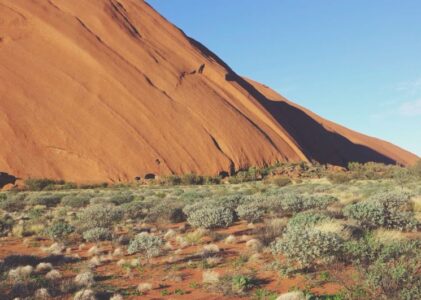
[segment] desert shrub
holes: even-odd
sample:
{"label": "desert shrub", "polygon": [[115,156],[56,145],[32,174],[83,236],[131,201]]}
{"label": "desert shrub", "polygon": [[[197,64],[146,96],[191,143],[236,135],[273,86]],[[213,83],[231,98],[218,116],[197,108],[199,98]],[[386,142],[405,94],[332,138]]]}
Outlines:
{"label": "desert shrub", "polygon": [[29,178],[24,181],[24,182],[26,189],[34,191],[41,191],[45,189],[50,186],[59,185],[64,185],[65,183],[64,181],[60,180],[45,179],[35,178]]}
{"label": "desert shrub", "polygon": [[74,232],[75,228],[64,220],[56,220],[58,221],[54,221],[46,230],[46,233],[51,239],[59,241],[62,241],[73,232]]}
{"label": "desert shrub", "polygon": [[186,216],[183,210],[183,204],[175,202],[171,203],[166,202],[162,202],[157,205],[152,206],[149,210],[146,217],[146,221],[151,222],[155,222],[159,221],[163,222],[178,223],[182,222],[186,220]]}
{"label": "desert shrub", "polygon": [[371,289],[371,294],[377,299],[417,299],[421,299],[421,275],[419,271],[421,267],[420,256],[415,258],[401,257],[395,260],[387,262],[377,261],[367,269],[366,278],[366,282]]}
{"label": "desert shrub", "polygon": [[319,223],[324,222],[330,220],[330,217],[328,216],[324,213],[319,212],[305,211],[307,212],[302,212],[295,215],[288,221],[287,228],[289,230],[297,229],[297,230],[301,229],[310,228]]}
{"label": "desert shrub", "polygon": [[411,168],[411,173],[416,177],[421,178],[421,160],[418,160],[416,164]]}
{"label": "desert shrub", "polygon": [[221,177],[217,176],[206,176],[202,179],[204,179],[204,184],[211,185],[220,184],[221,182]]}
{"label": "desert shrub", "polygon": [[255,196],[234,195],[228,195],[230,196],[226,196],[220,197],[215,199],[214,204],[215,206],[222,207],[235,211],[236,208],[240,205],[253,202],[254,201],[259,201],[258,196],[254,195]]}
{"label": "desert shrub", "polygon": [[335,184],[342,184],[350,182],[353,178],[352,178],[351,174],[347,173],[338,173],[332,172],[327,175],[328,180],[332,183]]}
{"label": "desert shrub", "polygon": [[272,200],[272,205],[274,205],[275,209],[279,209],[288,214],[292,214],[300,212],[305,210],[316,209],[325,209],[329,205],[339,200],[335,197],[328,195],[310,195],[310,196],[293,193],[287,193],[280,196],[279,198]]}
{"label": "desert shrub", "polygon": [[221,293],[226,296],[244,296],[249,291],[258,285],[258,281],[253,274],[227,274],[212,282],[210,287],[219,293]]}
{"label": "desert shrub", "polygon": [[202,202],[198,202],[200,201],[194,202],[183,207],[183,212],[188,216],[194,213],[195,211],[204,209],[208,209],[217,208],[218,206],[216,201],[214,201],[208,200],[210,201]]}
{"label": "desert shrub", "polygon": [[205,177],[194,174],[186,174],[181,177],[181,184],[186,185],[200,185],[204,184],[204,178]]}
{"label": "desert shrub", "polygon": [[274,241],[275,239],[281,237],[286,227],[287,222],[286,219],[276,218],[275,219],[271,219],[265,220],[264,225],[255,229],[254,236],[259,240],[265,245],[268,245]]}
{"label": "desert shrub", "polygon": [[20,193],[18,194],[10,194],[5,200],[1,200],[0,203],[0,209],[1,209],[8,212],[15,212],[23,210],[25,208],[26,204],[25,197],[26,199],[26,194]]}
{"label": "desert shrub", "polygon": [[83,233],[83,237],[86,241],[91,242],[96,242],[100,241],[111,240],[112,238],[112,233],[108,228],[104,228],[98,227],[99,228],[94,228],[86,231]]}
{"label": "desert shrub", "polygon": [[251,203],[243,204],[237,207],[236,212],[239,218],[247,221],[248,222],[256,222],[261,221],[261,220],[265,213],[265,209],[258,203],[254,202]]}
{"label": "desert shrub", "polygon": [[78,188],[81,189],[101,189],[106,188],[110,185],[106,182],[101,182],[103,183],[86,184],[82,184],[78,185]]}
{"label": "desert shrub", "polygon": [[335,260],[341,252],[342,248],[342,241],[336,234],[309,229],[296,229],[292,230],[287,230],[281,239],[279,239],[271,245],[273,253],[283,253],[290,263],[298,262],[302,268],[314,267],[317,263],[328,263]]}
{"label": "desert shrub", "polygon": [[348,217],[359,221],[362,226],[370,228],[382,227],[399,229],[400,230],[413,230],[417,228],[418,224],[414,217],[413,212],[407,210],[410,205],[410,197],[408,194],[400,192],[389,192],[377,194],[364,201],[354,204],[349,205],[344,208],[344,215]]}
{"label": "desert shrub", "polygon": [[214,228],[227,227],[231,225],[234,221],[234,216],[233,211],[227,208],[221,207],[209,207],[207,208],[199,209],[188,214],[187,213],[188,218],[187,219],[188,223],[194,227],[201,227],[209,229]]}
{"label": "desert shrub", "polygon": [[30,209],[29,209],[28,213],[28,217],[32,220],[37,220],[41,218],[44,214],[45,213],[47,208],[44,206],[43,206],[37,205],[39,206],[35,206]]}
{"label": "desert shrub", "polygon": [[296,213],[302,211],[303,207],[302,206],[302,196],[298,194],[292,193],[288,193],[286,194],[274,195],[267,200],[267,204],[269,209],[272,211],[281,211],[284,213],[291,214]]}
{"label": "desert shrub", "polygon": [[80,230],[84,231],[98,227],[105,228],[110,228],[114,224],[122,219],[123,215],[123,211],[121,208],[110,205],[102,205],[98,204],[89,206],[82,210],[78,215],[78,226]]}
{"label": "desert shrub", "polygon": [[295,213],[299,212],[303,210],[303,196],[298,194],[289,193],[282,196],[280,200],[280,206],[282,210],[288,213]]}
{"label": "desert shrub", "polygon": [[278,186],[279,187],[283,187],[288,185],[292,183],[291,179],[287,177],[275,177],[277,178],[273,178],[270,182]]}
{"label": "desert shrub", "polygon": [[137,235],[130,241],[128,249],[128,254],[132,254],[140,252],[144,253],[146,257],[151,258],[151,257],[160,256],[164,242],[162,238],[145,233],[141,233]]}
{"label": "desert shrub", "polygon": [[0,237],[3,237],[8,235],[11,231],[14,223],[13,218],[7,215],[0,217]]}
{"label": "desert shrub", "polygon": [[383,243],[374,238],[372,234],[367,233],[364,236],[357,240],[351,240],[344,243],[344,255],[343,257],[346,261],[360,266],[366,268],[376,261],[384,263],[402,257],[411,257],[416,256],[421,249],[421,243],[416,240],[394,241],[387,243]]}
{"label": "desert shrub", "polygon": [[48,207],[52,207],[57,205],[60,203],[62,196],[63,195],[55,194],[38,194],[40,195],[35,195],[31,196],[28,200],[31,205],[44,205]]}
{"label": "desert shrub", "polygon": [[279,187],[284,187],[288,185],[292,184],[292,180],[288,177],[284,176],[277,177],[267,178],[266,177],[264,182],[266,183],[273,184]]}
{"label": "desert shrub", "polygon": [[161,183],[173,186],[178,185],[182,184],[180,183],[182,182],[180,177],[176,175],[170,175],[163,178],[162,177]]}
{"label": "desert shrub", "polygon": [[132,193],[128,192],[124,192],[124,193],[115,194],[113,195],[109,198],[109,202],[116,205],[120,205],[124,204],[129,203],[134,200],[134,196]]}
{"label": "desert shrub", "polygon": [[421,242],[418,240],[389,240],[383,241],[376,239],[372,234],[368,233],[358,240],[350,240],[344,244],[344,252],[343,259],[347,262],[354,264],[360,272],[365,281],[366,293],[371,296],[370,299],[417,299],[420,297],[421,277],[419,271],[421,267],[420,258]]}
{"label": "desert shrub", "polygon": [[303,204],[303,208],[304,210],[313,209],[324,209],[328,206],[338,201],[338,199],[332,196],[328,195],[310,195],[312,196],[307,196],[302,198]]}
{"label": "desert shrub", "polygon": [[83,195],[67,195],[62,198],[61,203],[62,205],[74,208],[81,208],[86,206],[89,205],[90,200],[90,196],[89,195],[85,195],[81,194]]}
{"label": "desert shrub", "polygon": [[125,218],[130,219],[136,220],[140,220],[145,218],[147,214],[148,207],[144,202],[138,201],[134,201],[122,205],[120,206]]}
{"label": "desert shrub", "polygon": [[401,169],[400,167],[391,165],[387,165],[380,163],[370,162],[363,164],[354,162],[348,163],[348,168],[351,174],[352,178],[362,180],[371,180],[388,178],[392,178],[394,173],[396,169]]}

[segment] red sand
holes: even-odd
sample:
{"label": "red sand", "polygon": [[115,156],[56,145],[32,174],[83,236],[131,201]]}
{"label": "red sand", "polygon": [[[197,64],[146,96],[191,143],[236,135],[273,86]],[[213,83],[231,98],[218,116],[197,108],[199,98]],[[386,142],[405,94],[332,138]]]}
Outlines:
{"label": "red sand", "polygon": [[254,165],[261,166],[279,161],[312,161],[342,165],[350,161],[376,161],[390,163],[412,164],[417,160],[417,156],[388,143],[362,135],[332,123],[288,101],[266,87],[240,77],[205,47],[187,37],[144,2],[137,0],[48,0],[0,0],[0,135],[2,143],[0,150],[0,171],[20,177],[45,177],[79,182],[124,181],[149,173],[163,174],[192,172],[210,175]]}

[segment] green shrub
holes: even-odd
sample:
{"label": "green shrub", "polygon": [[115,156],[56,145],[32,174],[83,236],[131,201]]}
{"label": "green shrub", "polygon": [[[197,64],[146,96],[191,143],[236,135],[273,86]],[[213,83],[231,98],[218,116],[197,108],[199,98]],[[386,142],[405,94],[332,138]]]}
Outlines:
{"label": "green shrub", "polygon": [[161,182],[164,184],[171,185],[171,186],[180,185],[181,183],[181,178],[179,176],[175,175],[170,175],[163,178],[162,178]]}
{"label": "green shrub", "polygon": [[304,212],[298,213],[291,218],[288,222],[287,226],[287,230],[300,229],[310,228],[319,223],[330,220],[331,218],[325,214],[320,212],[317,212],[308,211]]}
{"label": "green shrub", "polygon": [[344,208],[344,215],[348,217],[359,221],[362,226],[369,228],[384,227],[389,228],[393,228],[401,230],[413,230],[417,228],[418,224],[414,217],[413,212],[407,210],[410,205],[410,197],[408,194],[400,192],[390,192],[384,193],[377,194],[364,201],[354,204],[349,205]]}
{"label": "green shrub", "polygon": [[137,220],[142,220],[146,217],[148,209],[148,207],[144,202],[138,201],[134,201],[122,205],[121,208],[124,214],[124,217],[128,219]]}
{"label": "green shrub", "polygon": [[28,199],[30,204],[33,205],[43,205],[48,207],[52,207],[57,205],[60,203],[61,199],[63,196],[62,195],[50,194],[41,194],[37,195],[34,195]]}
{"label": "green shrub", "polygon": [[60,180],[45,179],[33,178],[29,178],[24,181],[24,182],[26,189],[33,191],[41,191],[45,189],[50,186],[57,185],[64,185],[65,183],[64,181]]}
{"label": "green shrub", "polygon": [[243,204],[237,207],[236,212],[240,219],[246,220],[248,222],[252,222],[252,223],[256,222],[261,221],[265,213],[265,209],[259,204],[255,202],[244,204]]}
{"label": "green shrub", "polygon": [[420,264],[421,242],[418,240],[394,240],[383,242],[376,239],[370,234],[366,234],[360,240],[350,240],[344,244],[344,252],[343,259],[355,265],[360,270],[366,284],[366,294],[371,295],[370,299],[420,299],[421,276],[419,272],[421,266]]}
{"label": "green shrub", "polygon": [[90,242],[94,242],[110,240],[112,239],[112,233],[108,228],[104,228],[98,227],[99,228],[94,228],[86,231],[83,233],[83,237],[86,241]]}
{"label": "green shrub", "polygon": [[280,206],[283,211],[289,213],[295,213],[299,212],[303,210],[303,197],[304,196],[296,194],[290,193],[289,194],[285,194],[280,200]]}
{"label": "green shrub", "polygon": [[314,267],[317,263],[328,263],[337,259],[341,252],[343,241],[335,234],[326,232],[326,233],[310,229],[296,229],[292,230],[287,230],[283,237],[271,244],[274,253],[282,253],[290,263],[298,262],[302,268]]}
{"label": "green shrub", "polygon": [[226,296],[245,296],[247,293],[249,291],[258,285],[256,279],[253,275],[237,274],[231,275],[230,273],[219,278],[218,282],[215,282],[213,287],[217,292],[221,293]]}
{"label": "green shrub", "polygon": [[205,176],[204,179],[204,184],[210,185],[214,185],[222,183],[221,182],[221,177],[217,176]]}
{"label": "green shrub", "polygon": [[128,253],[131,254],[142,252],[148,258],[159,256],[161,253],[164,242],[162,238],[145,233],[140,233],[133,238],[130,242],[128,249]]}
{"label": "green shrub", "polygon": [[62,198],[61,203],[62,205],[74,208],[80,208],[85,207],[88,205],[89,205],[90,200],[90,196],[88,195],[67,195]]}
{"label": "green shrub", "polygon": [[116,205],[120,205],[132,202],[134,200],[134,196],[132,193],[128,192],[123,192],[125,193],[116,194],[111,196],[109,200],[109,202],[110,202]]}
{"label": "green shrub", "polygon": [[376,299],[400,299],[404,300],[409,299],[421,299],[421,274],[419,273],[421,266],[419,254],[415,259],[410,257],[401,257],[395,260],[387,262],[377,261],[368,268],[366,275],[366,281],[371,290],[371,292]]}
{"label": "green shrub", "polygon": [[234,221],[233,211],[227,208],[221,207],[209,207],[207,208],[199,209],[195,211],[191,212],[187,214],[188,217],[187,222],[194,227],[200,227],[208,229],[214,228],[227,227],[231,225]]}
{"label": "green shrub", "polygon": [[249,276],[243,275],[234,275],[232,278],[232,287],[233,291],[237,294],[241,294],[251,289],[255,286],[255,279]]}
{"label": "green shrub", "polygon": [[[291,214],[307,210],[314,209],[325,209],[329,205],[339,200],[333,196],[325,195],[313,195],[309,196],[292,193],[288,193],[281,196],[280,198],[276,200],[275,205],[278,205],[280,209],[286,213]],[[276,204],[277,201],[280,204]]]}
{"label": "green shrub", "polygon": [[416,164],[411,168],[411,173],[416,177],[421,178],[421,160],[418,160]]}
{"label": "green shrub", "polygon": [[181,177],[181,184],[186,185],[200,185],[204,184],[204,178],[205,177],[194,174],[186,174]]}
{"label": "green shrub", "polygon": [[151,222],[163,222],[178,223],[182,222],[186,220],[186,216],[183,211],[183,207],[181,203],[173,202],[169,202],[165,201],[151,207],[148,212],[146,217],[146,221]]}
{"label": "green shrub", "polygon": [[310,195],[312,196],[307,196],[302,198],[303,202],[303,208],[304,210],[313,209],[324,209],[328,207],[330,205],[338,201],[338,199],[332,196],[328,195]]}
{"label": "green shrub", "polygon": [[220,197],[214,200],[213,205],[216,207],[223,207],[234,211],[238,206],[244,204],[249,203],[260,200],[257,196],[253,196],[233,195],[229,195],[231,196],[226,196]]}
{"label": "green shrub", "polygon": [[34,206],[36,207],[32,207],[28,212],[28,217],[33,220],[37,220],[41,218],[45,213],[47,209],[45,206]]}
{"label": "green shrub", "polygon": [[12,217],[5,215],[7,216],[4,216],[0,217],[0,237],[2,237],[6,236],[11,232],[14,222]]}
{"label": "green shrub", "polygon": [[10,194],[7,198],[8,199],[2,200],[0,202],[0,209],[1,209],[8,212],[16,212],[21,211],[25,208],[26,204],[25,197],[26,199],[26,194],[20,193],[18,194],[13,194],[15,195]]}
{"label": "green shrub", "polygon": [[328,179],[331,183],[336,184],[342,184],[350,182],[353,178],[352,179],[351,174],[345,173],[337,173],[333,172],[335,173],[329,173],[327,176]]}
{"label": "green shrub", "polygon": [[122,219],[123,215],[123,210],[117,207],[110,205],[102,205],[98,204],[89,206],[82,210],[78,215],[78,226],[80,230],[84,231],[98,227],[106,228],[110,228],[114,224]]}
{"label": "green shrub", "polygon": [[61,241],[65,240],[67,236],[71,234],[75,229],[73,226],[66,222],[62,220],[59,220],[54,222],[46,229],[46,233],[50,238],[54,240]]}
{"label": "green shrub", "polygon": [[410,241],[393,241],[385,244],[378,241],[370,234],[365,234],[363,237],[357,240],[351,240],[344,243],[344,256],[345,261],[358,265],[364,268],[366,268],[376,261],[385,262],[402,257],[400,256],[411,257],[416,256],[420,249],[421,244],[418,240]]}

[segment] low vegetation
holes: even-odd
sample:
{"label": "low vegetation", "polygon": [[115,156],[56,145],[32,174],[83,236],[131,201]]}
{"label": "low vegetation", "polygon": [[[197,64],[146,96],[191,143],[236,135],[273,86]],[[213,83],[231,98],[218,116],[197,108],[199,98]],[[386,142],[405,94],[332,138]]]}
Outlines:
{"label": "low vegetation", "polygon": [[222,298],[271,299],[362,299],[421,299],[421,164],[408,168],[370,163],[366,164],[350,164],[348,169],[333,170],[328,166],[301,164],[281,164],[267,168],[246,170],[228,178],[187,175],[152,179],[148,182],[109,186],[103,185],[80,186],[59,181],[28,179],[23,188],[0,193],[0,299],[137,299],[148,298],[171,299]]}

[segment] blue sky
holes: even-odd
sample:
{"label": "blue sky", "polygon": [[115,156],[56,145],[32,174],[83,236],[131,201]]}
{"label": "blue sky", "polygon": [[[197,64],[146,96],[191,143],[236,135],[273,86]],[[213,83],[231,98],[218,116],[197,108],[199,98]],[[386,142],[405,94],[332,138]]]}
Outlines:
{"label": "blue sky", "polygon": [[200,41],[218,55],[238,73],[266,84],[273,88],[291,100],[310,109],[324,117],[358,131],[390,141],[421,156],[421,0],[258,0],[148,0],[150,4],[168,19],[182,29],[190,36]]}

